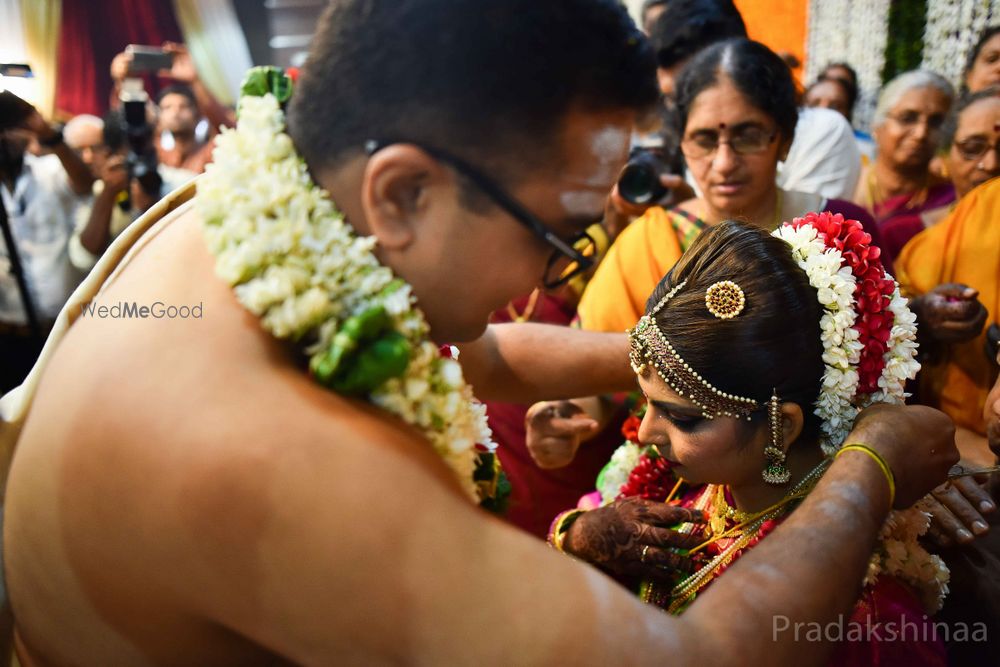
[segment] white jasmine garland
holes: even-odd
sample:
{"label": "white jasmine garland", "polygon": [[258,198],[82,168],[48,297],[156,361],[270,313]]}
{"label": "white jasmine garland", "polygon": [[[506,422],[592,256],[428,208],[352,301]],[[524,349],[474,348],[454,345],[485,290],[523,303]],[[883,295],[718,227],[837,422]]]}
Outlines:
{"label": "white jasmine garland", "polygon": [[[804,81],[807,85],[815,80],[824,67],[833,62],[849,62],[858,74],[859,96],[854,109],[854,127],[867,131],[876,105],[878,94],[882,86],[881,73],[884,66],[888,32],[889,0],[810,0],[808,8],[808,29]],[[931,0],[928,4],[928,11],[935,2]]]}
{"label": "white jasmine garland", "polygon": [[962,73],[972,49],[985,28],[1000,22],[1000,0],[932,0],[927,3],[927,11],[924,35],[923,61],[921,67],[941,74],[957,87],[962,85]]}
{"label": "white jasmine garland", "polygon": [[881,574],[892,576],[912,586],[917,592],[925,611],[931,615],[940,610],[949,591],[950,571],[941,558],[928,552],[919,542],[919,537],[925,534],[930,525],[930,515],[918,504],[908,509],[891,512],[880,532],[878,545],[870,561],[864,584],[872,585]]}
{"label": "white jasmine garland", "polygon": [[612,503],[619,495],[623,486],[627,483],[631,473],[639,463],[643,447],[627,439],[623,444],[616,449],[609,462],[604,468],[598,480],[597,489],[601,496],[601,505]]}
{"label": "white jasmine garland", "polygon": [[823,314],[820,321],[821,337],[824,348],[823,359],[825,366],[820,395],[815,406],[815,413],[821,421],[822,427],[821,445],[827,454],[833,454],[847,438],[859,409],[852,404],[860,381],[855,367],[859,361],[862,348],[857,330],[853,329],[857,316],[853,306],[856,281],[849,267],[842,267],[843,258],[838,250],[826,246],[814,227],[807,225],[797,228],[784,224],[772,233],[791,246],[794,259],[807,275],[811,284],[817,291]]}
{"label": "white jasmine garland", "polygon": [[908,302],[901,294],[897,282],[888,309],[895,317],[887,345],[888,349],[883,358],[886,365],[878,381],[879,390],[868,397],[864,404],[866,406],[876,403],[889,403],[902,404],[909,395],[905,393],[905,382],[915,377],[920,368],[920,364],[916,359],[917,350],[916,333],[916,316],[908,306]]}
{"label": "white jasmine garland", "polygon": [[312,182],[305,165],[284,130],[284,115],[275,96],[268,94],[241,98],[238,128],[224,131],[217,137],[214,159],[199,182],[196,206],[204,222],[204,234],[209,248],[216,259],[216,273],[234,287],[237,298],[244,307],[261,318],[261,325],[275,337],[309,345],[304,350],[311,357],[325,353],[343,321],[381,306],[389,315],[394,329],[406,338],[411,348],[410,362],[402,376],[388,380],[370,393],[370,401],[421,430],[437,452],[454,471],[471,499],[479,500],[473,477],[477,460],[476,444],[495,450],[484,406],[475,399],[456,360],[442,357],[429,336],[429,328],[408,285],[395,277],[374,255],[375,238],[357,236],[325,192]]}

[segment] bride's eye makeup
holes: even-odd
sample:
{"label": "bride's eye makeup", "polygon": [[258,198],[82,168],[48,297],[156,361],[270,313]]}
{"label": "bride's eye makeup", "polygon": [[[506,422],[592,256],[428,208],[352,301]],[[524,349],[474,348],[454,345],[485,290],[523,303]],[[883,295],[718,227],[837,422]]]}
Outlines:
{"label": "bride's eye makeup", "polygon": [[674,426],[683,431],[687,432],[691,432],[697,429],[700,424],[705,420],[702,417],[678,416],[668,412],[663,414]]}
{"label": "bride's eye makeup", "polygon": [[675,405],[653,400],[649,400],[650,405],[661,415],[682,431],[689,432],[696,430],[701,423],[704,422],[704,417],[699,413],[694,413],[679,411]]}

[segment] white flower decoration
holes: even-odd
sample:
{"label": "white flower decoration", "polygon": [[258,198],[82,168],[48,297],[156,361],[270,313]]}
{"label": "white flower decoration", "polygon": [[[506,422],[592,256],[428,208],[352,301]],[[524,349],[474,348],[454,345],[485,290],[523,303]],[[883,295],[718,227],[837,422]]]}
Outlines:
{"label": "white flower decoration", "polygon": [[284,115],[274,95],[242,97],[238,128],[221,132],[216,141],[214,160],[198,184],[196,206],[203,219],[206,243],[216,258],[216,273],[233,286],[242,305],[261,319],[262,326],[277,338],[314,341],[304,350],[311,356],[327,350],[342,321],[381,305],[387,311],[395,329],[409,340],[412,350],[410,363],[402,377],[390,379],[371,393],[370,401],[419,428],[456,474],[472,500],[479,500],[473,477],[477,459],[476,444],[491,452],[495,449],[484,406],[475,399],[457,361],[441,358],[437,347],[429,340],[426,319],[416,306],[410,285],[395,279],[390,270],[380,265],[374,254],[375,238],[357,237],[325,193],[313,183],[304,164],[284,130]]}

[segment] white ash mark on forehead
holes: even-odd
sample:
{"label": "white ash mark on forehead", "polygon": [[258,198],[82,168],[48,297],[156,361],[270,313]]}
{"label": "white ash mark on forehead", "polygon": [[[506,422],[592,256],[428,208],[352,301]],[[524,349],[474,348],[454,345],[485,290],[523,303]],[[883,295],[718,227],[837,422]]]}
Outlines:
{"label": "white ash mark on forehead", "polygon": [[606,201],[607,195],[594,191],[571,191],[560,194],[560,201],[565,211],[570,215],[581,216],[588,215],[603,211]]}

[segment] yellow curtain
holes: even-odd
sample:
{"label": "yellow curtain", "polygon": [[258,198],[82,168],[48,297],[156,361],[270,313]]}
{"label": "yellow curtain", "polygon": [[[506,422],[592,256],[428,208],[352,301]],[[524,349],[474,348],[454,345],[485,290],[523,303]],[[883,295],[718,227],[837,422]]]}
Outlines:
{"label": "yellow curtain", "polygon": [[21,0],[21,10],[24,27],[24,36],[26,55],[36,77],[38,95],[36,106],[45,117],[51,118],[54,112],[57,70],[57,54],[61,16],[61,0]]}
{"label": "yellow curtain", "polygon": [[219,102],[225,105],[233,105],[236,101],[239,85],[245,72],[251,65],[248,46],[230,3],[226,2],[198,0],[174,0],[175,13],[187,47],[193,59],[202,82]]}

